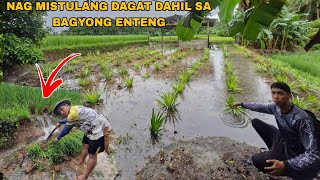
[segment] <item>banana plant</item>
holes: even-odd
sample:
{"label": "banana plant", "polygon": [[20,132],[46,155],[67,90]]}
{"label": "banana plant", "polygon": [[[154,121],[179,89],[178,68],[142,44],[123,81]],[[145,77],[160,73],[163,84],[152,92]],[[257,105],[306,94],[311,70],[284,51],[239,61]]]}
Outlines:
{"label": "banana plant", "polygon": [[269,27],[275,18],[279,17],[280,15],[281,10],[285,3],[285,0],[271,0],[267,2],[258,0],[253,0],[251,3],[251,8],[245,11],[243,21],[240,21],[236,23],[230,28],[229,33],[230,36],[236,35],[238,33],[242,34],[243,38],[249,40],[255,41],[257,38],[263,27]]}
{"label": "banana plant", "polygon": [[[241,33],[245,39],[251,40],[255,41],[257,38],[263,26],[268,28],[274,19],[278,17],[281,10],[285,3],[285,0],[271,0],[267,1],[255,0],[250,1],[251,8],[246,11],[243,21],[236,23],[229,31],[234,33],[229,35],[234,35],[238,33]],[[191,5],[192,11],[191,11],[177,23],[176,30],[178,37],[182,40],[186,41],[190,41],[197,32],[203,21],[205,16],[208,15],[209,11],[197,11],[193,8],[196,0],[187,0]],[[219,7],[220,10],[219,15],[220,21],[226,23],[230,21],[236,6],[241,0],[209,0],[212,9]],[[202,3],[206,0],[201,0]]]}

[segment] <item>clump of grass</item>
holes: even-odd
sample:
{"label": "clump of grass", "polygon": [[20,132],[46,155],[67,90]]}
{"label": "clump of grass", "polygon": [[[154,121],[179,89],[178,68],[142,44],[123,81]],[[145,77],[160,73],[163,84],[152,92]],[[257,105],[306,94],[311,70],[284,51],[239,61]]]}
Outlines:
{"label": "clump of grass", "polygon": [[176,93],[168,92],[167,93],[163,92],[160,97],[162,99],[160,100],[157,99],[156,101],[159,103],[160,107],[166,110],[170,110],[172,111],[176,110],[176,107],[180,104],[176,102],[177,98],[177,94]]}
{"label": "clump of grass", "polygon": [[319,102],[317,97],[309,93],[308,93],[306,97],[306,101],[307,99],[310,103],[314,104],[317,104]]}
{"label": "clump of grass", "polygon": [[149,128],[150,132],[152,136],[157,137],[161,132],[162,130],[163,132],[163,128],[162,128],[166,118],[165,117],[163,114],[164,113],[158,112],[157,115],[154,111],[154,109],[152,109],[151,122],[151,126]]}
{"label": "clump of grass", "polygon": [[308,84],[307,84],[301,83],[303,84],[300,84],[298,88],[300,89],[298,90],[301,90],[303,92],[308,92],[309,91],[309,87]]}
{"label": "clump of grass", "polygon": [[150,78],[150,74],[146,73],[147,74],[142,75],[142,78],[146,79]]}
{"label": "clump of grass", "polygon": [[226,71],[227,75],[232,74],[233,74],[235,68],[234,67],[234,66],[231,61],[227,60],[224,62],[224,64]]}
{"label": "clump of grass", "polygon": [[177,94],[179,94],[183,92],[185,88],[185,84],[183,83],[179,83],[173,86],[174,93],[175,92]]}
{"label": "clump of grass", "polygon": [[292,100],[292,103],[298,106],[303,109],[308,109],[311,104],[309,100],[308,102],[308,100],[303,98],[304,97],[300,98],[299,96],[294,96]]}
{"label": "clump of grass", "polygon": [[84,77],[88,76],[90,74],[90,70],[88,66],[86,66],[80,73],[81,76]]}
{"label": "clump of grass", "polygon": [[133,64],[133,68],[136,72],[140,67],[141,66],[137,63],[134,63],[136,64]]}
{"label": "clump of grass", "polygon": [[99,50],[97,50],[96,52],[95,50],[95,55],[97,56],[101,56],[99,55],[101,54]]}
{"label": "clump of grass", "polygon": [[173,56],[173,58],[172,56],[170,60],[172,61],[170,62],[174,62],[173,63],[178,61],[177,57]]}
{"label": "clump of grass", "polygon": [[170,66],[170,62],[167,61],[163,63],[164,68],[165,67],[169,67]]}
{"label": "clump of grass", "polygon": [[114,60],[114,66],[118,67],[121,66],[122,61],[120,61],[122,60],[118,58]]}
{"label": "clump of grass", "polygon": [[133,139],[133,135],[130,135],[130,134],[126,132],[126,134],[124,135],[120,135],[118,139],[119,140],[119,144],[121,144],[125,145],[129,144],[129,142]]}
{"label": "clump of grass", "polygon": [[149,60],[145,60],[143,63],[144,66],[149,66],[150,65],[150,61]]}
{"label": "clump of grass", "polygon": [[125,80],[126,87],[128,88],[132,88],[133,84],[133,78],[131,78],[127,77]]}
{"label": "clump of grass", "polygon": [[257,64],[256,67],[256,72],[260,73],[264,73],[267,72],[267,67],[265,65],[261,64]]}
{"label": "clump of grass", "polygon": [[71,65],[69,65],[68,67],[67,65],[66,72],[71,73],[75,70],[75,67]]}
{"label": "clump of grass", "polygon": [[82,79],[82,77],[79,81],[79,85],[83,87],[88,87],[90,84],[90,80],[87,78]]}
{"label": "clump of grass", "polygon": [[156,62],[155,64],[154,62],[154,68],[157,72],[158,71],[161,69],[161,64]]}
{"label": "clump of grass", "polygon": [[223,52],[224,58],[228,58],[229,57],[229,53],[226,45],[225,43],[223,46]]}
{"label": "clump of grass", "polygon": [[71,65],[78,65],[79,63],[79,61],[78,60],[74,60],[74,58],[71,62]]}
{"label": "clump of grass", "polygon": [[100,94],[95,90],[90,90],[92,91],[87,91],[86,94],[85,92],[83,96],[84,96],[85,101],[95,105],[99,103],[100,99]]}
{"label": "clump of grass", "polygon": [[150,60],[151,63],[157,62],[156,61],[155,57],[151,57]]}
{"label": "clump of grass", "polygon": [[30,157],[31,156],[32,159],[43,158],[44,156],[44,152],[40,146],[39,144],[31,144],[27,146],[27,153]]}
{"label": "clump of grass", "polygon": [[124,67],[121,67],[119,70],[119,74],[123,76],[128,74],[128,70]]}
{"label": "clump of grass", "polygon": [[190,81],[191,75],[187,72],[189,71],[184,70],[183,69],[180,73],[178,78],[179,82],[186,84],[187,83]]}
{"label": "clump of grass", "polygon": [[103,73],[106,80],[109,81],[112,79],[113,75],[113,71],[110,69],[106,69]]}
{"label": "clump of grass", "polygon": [[159,54],[157,54],[156,57],[157,60],[159,60],[163,58],[163,55]]}
{"label": "clump of grass", "polygon": [[233,95],[229,95],[227,98],[226,102],[227,106],[226,109],[228,113],[232,113],[238,117],[241,117],[244,113],[245,111],[246,110],[241,107],[240,106],[236,107],[232,106],[232,103],[236,102],[234,101],[234,97]]}
{"label": "clump of grass", "polygon": [[236,76],[232,74],[233,75],[229,75],[226,80],[226,84],[229,92],[230,91],[232,93],[236,93],[241,91],[241,88],[238,87],[238,84]]}

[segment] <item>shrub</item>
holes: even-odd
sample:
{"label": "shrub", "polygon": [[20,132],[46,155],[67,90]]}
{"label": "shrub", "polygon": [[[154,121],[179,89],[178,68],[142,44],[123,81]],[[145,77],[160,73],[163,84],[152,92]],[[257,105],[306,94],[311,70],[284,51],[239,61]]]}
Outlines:
{"label": "shrub", "polygon": [[3,55],[3,62],[4,66],[12,66],[18,64],[32,64],[38,62],[43,59],[43,54],[41,50],[36,48],[36,47],[32,42],[32,41],[26,38],[20,38],[13,34],[8,33],[4,35],[3,48],[4,48]]}

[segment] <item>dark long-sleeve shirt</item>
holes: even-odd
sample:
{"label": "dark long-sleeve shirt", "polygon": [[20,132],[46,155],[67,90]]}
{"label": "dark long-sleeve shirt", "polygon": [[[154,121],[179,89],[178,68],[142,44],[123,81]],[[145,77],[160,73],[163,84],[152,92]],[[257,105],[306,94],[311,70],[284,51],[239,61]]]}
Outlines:
{"label": "dark long-sleeve shirt", "polygon": [[288,171],[293,173],[311,175],[315,177],[320,170],[320,149],[319,145],[320,137],[317,137],[316,127],[312,121],[311,117],[302,109],[294,105],[292,109],[289,113],[283,114],[278,106],[274,104],[270,104],[266,105],[251,103],[244,103],[243,106],[244,108],[259,112],[270,114],[274,115],[280,132],[284,139],[286,148],[286,155],[288,158],[288,160],[283,162],[288,169]]}
{"label": "dark long-sleeve shirt", "polygon": [[[59,134],[57,138],[57,139],[61,139],[63,137],[67,134],[70,133],[68,132],[72,130],[70,129],[72,129],[74,125],[65,125],[63,129]],[[57,121],[61,124],[66,124],[68,120],[66,117],[65,119],[63,119],[59,121]]]}

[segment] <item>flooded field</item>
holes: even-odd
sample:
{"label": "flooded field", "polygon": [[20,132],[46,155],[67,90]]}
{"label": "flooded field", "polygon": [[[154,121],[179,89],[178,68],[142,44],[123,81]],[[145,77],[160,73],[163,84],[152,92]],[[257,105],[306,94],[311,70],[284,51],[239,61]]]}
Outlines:
{"label": "flooded field", "polygon": [[[183,93],[179,94],[177,100],[177,112],[166,121],[159,139],[155,140],[151,137],[149,129],[152,109],[160,111],[157,101],[160,97],[161,93],[171,91],[181,70],[190,68],[201,57],[203,50],[195,48],[190,49],[170,48],[160,51],[155,47],[150,48],[146,54],[140,56],[136,54],[137,49],[128,49],[131,60],[122,61],[121,66],[114,60],[110,60],[114,54],[97,54],[90,57],[83,57],[87,64],[83,63],[70,74],[63,72],[66,87],[79,89],[83,92],[90,88],[98,91],[103,102],[96,108],[105,115],[111,123],[115,140],[111,148],[115,151],[111,157],[106,157],[106,153],[101,153],[98,157],[98,164],[94,172],[89,179],[136,179],[136,173],[146,166],[148,161],[171,145],[181,141],[189,141],[197,138],[216,137],[225,137],[240,143],[244,142],[255,147],[265,147],[263,142],[253,129],[250,123],[250,118],[257,117],[275,125],[273,117],[256,113],[246,112],[247,119],[236,118],[227,113],[225,100],[228,94],[225,83],[224,58],[222,48],[214,46],[209,52],[209,59],[199,69],[186,85]],[[241,93],[236,95],[236,101],[266,103],[271,102],[271,98],[269,86],[262,77],[255,73],[253,64],[246,58],[236,53],[231,53],[231,60],[236,66],[235,72],[240,80]],[[31,174],[24,172],[19,168],[8,170],[8,166],[5,174],[8,179],[14,179],[19,176],[26,177],[25,179],[35,179],[59,177],[63,179],[70,179],[81,171],[72,162],[73,158],[69,157],[58,167],[58,171],[55,175],[55,170],[44,173],[38,170]],[[90,84],[88,87],[79,86],[79,81],[82,77],[78,75],[84,67],[91,66]],[[91,59],[103,59],[108,63],[104,64],[111,68],[114,74],[111,81],[106,80],[100,68],[100,62]],[[121,73],[122,67],[127,69],[126,76],[133,78],[133,88],[127,88],[124,77]],[[53,128],[51,122],[44,125],[46,134],[39,138],[40,142]],[[20,81],[18,76],[7,80],[14,82]],[[119,58],[123,51],[114,52]],[[156,63],[161,63],[161,69],[157,70]],[[143,53],[144,49],[138,51]]]}

